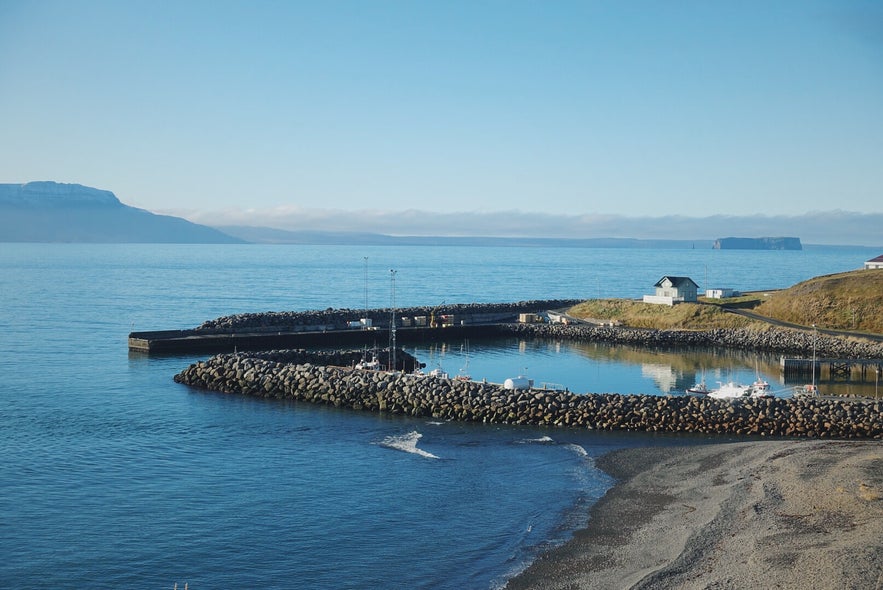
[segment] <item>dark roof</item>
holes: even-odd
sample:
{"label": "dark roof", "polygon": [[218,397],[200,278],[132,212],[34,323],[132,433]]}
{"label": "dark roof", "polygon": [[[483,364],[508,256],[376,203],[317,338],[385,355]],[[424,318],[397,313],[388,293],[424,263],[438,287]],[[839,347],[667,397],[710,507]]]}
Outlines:
{"label": "dark roof", "polygon": [[661,287],[663,282],[666,278],[670,280],[673,285],[674,286],[679,289],[689,283],[698,289],[698,286],[693,280],[688,277],[681,277],[665,275],[653,287]]}
{"label": "dark roof", "polygon": [[881,255],[867,261],[868,262],[883,262],[883,255]]}

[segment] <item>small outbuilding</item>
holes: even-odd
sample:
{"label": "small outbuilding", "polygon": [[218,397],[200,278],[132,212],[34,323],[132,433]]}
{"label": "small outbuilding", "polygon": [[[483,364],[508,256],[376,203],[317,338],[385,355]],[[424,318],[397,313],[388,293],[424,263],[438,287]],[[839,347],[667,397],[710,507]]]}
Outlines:
{"label": "small outbuilding", "polygon": [[733,297],[739,294],[734,289],[728,288],[715,288],[713,289],[706,289],[705,293],[705,297],[711,299],[720,299]]}
{"label": "small outbuilding", "polygon": [[698,285],[689,277],[667,276],[662,277],[654,286],[656,290],[655,295],[645,295],[642,300],[647,303],[670,305],[682,302],[697,302]]}
{"label": "small outbuilding", "polygon": [[883,269],[883,255],[881,255],[865,262],[863,267],[866,269]]}

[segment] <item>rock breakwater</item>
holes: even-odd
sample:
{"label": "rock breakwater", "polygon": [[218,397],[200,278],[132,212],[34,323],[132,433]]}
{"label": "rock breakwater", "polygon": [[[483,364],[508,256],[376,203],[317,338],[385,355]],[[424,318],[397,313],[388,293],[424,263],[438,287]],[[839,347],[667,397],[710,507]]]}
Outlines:
{"label": "rock breakwater", "polygon": [[[391,313],[391,309],[339,309],[329,308],[325,310],[246,313],[224,316],[204,322],[193,331],[197,333],[208,334],[248,331],[253,332],[299,330],[310,327],[325,327],[333,329],[341,329],[346,327],[348,322],[365,318],[370,319],[375,326],[389,327]],[[396,309],[397,322],[403,317],[427,317],[431,315],[451,315],[458,318],[489,317],[506,317],[517,318],[519,313],[543,311],[570,307],[582,301],[578,299],[564,300],[533,300],[514,303],[489,303],[457,304],[403,308]]]}
{"label": "rock breakwater", "polygon": [[309,402],[359,410],[448,420],[608,430],[794,437],[823,437],[844,439],[883,438],[883,406],[880,402],[853,399],[791,398],[744,399],[736,401],[718,400],[705,397],[602,394],[576,394],[565,391],[537,390],[509,390],[498,384],[356,369],[349,367],[360,352],[312,353],[301,351],[271,351],[258,353],[222,354],[192,365],[174,377],[176,382],[220,392]]}
{"label": "rock breakwater", "polygon": [[500,333],[529,338],[542,338],[575,341],[597,341],[651,348],[656,347],[720,347],[804,356],[814,348],[819,357],[846,359],[864,358],[869,359],[883,359],[883,344],[869,340],[843,338],[784,328],[752,329],[748,328],[699,330],[659,330],[581,325],[541,324],[508,324],[499,326]]}

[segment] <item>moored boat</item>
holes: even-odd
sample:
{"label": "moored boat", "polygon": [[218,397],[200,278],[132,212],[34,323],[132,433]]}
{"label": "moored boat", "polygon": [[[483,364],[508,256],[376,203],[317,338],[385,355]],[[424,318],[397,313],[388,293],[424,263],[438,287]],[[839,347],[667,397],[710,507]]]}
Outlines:
{"label": "moored boat", "polygon": [[700,381],[695,384],[691,387],[686,390],[687,393],[702,395],[710,394],[711,389],[710,391],[704,381]]}
{"label": "moored boat", "polygon": [[727,383],[719,383],[720,387],[707,393],[709,397],[717,399],[763,398],[764,397],[773,397],[768,388],[757,388],[753,385],[748,385],[738,384],[732,381]]}

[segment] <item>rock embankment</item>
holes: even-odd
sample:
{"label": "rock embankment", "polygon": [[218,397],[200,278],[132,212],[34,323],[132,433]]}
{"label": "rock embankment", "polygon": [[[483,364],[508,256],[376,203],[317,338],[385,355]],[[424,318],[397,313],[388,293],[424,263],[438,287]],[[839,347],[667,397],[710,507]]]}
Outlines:
{"label": "rock embankment", "polygon": [[499,327],[501,332],[522,337],[558,339],[574,341],[605,342],[645,347],[719,347],[804,356],[814,348],[819,357],[843,359],[883,359],[883,344],[867,340],[841,338],[791,329],[773,328],[762,330],[746,328],[735,329],[687,330],[658,330],[580,325],[545,324],[510,324]]}
{"label": "rock embankment", "polygon": [[[391,309],[339,309],[329,308],[325,310],[246,313],[224,316],[204,322],[194,330],[206,334],[217,333],[227,333],[233,331],[278,331],[295,330],[313,326],[325,326],[339,329],[345,327],[348,322],[365,318],[371,319],[374,325],[389,327]],[[568,308],[582,301],[578,299],[564,300],[535,300],[512,303],[489,303],[457,304],[403,308],[396,310],[396,317],[411,317],[437,315],[452,315],[456,317],[493,316],[508,316],[515,318],[521,313]]]}
{"label": "rock embankment", "polygon": [[176,382],[221,392],[310,402],[360,410],[448,420],[612,430],[803,437],[855,438],[883,438],[883,403],[852,399],[836,400],[813,398],[773,398],[730,401],[701,397],[604,394],[576,394],[564,391],[534,390],[506,390],[503,385],[355,369],[318,363],[332,358],[301,351],[274,351],[263,353],[243,353],[219,355],[192,365],[174,377]]}

